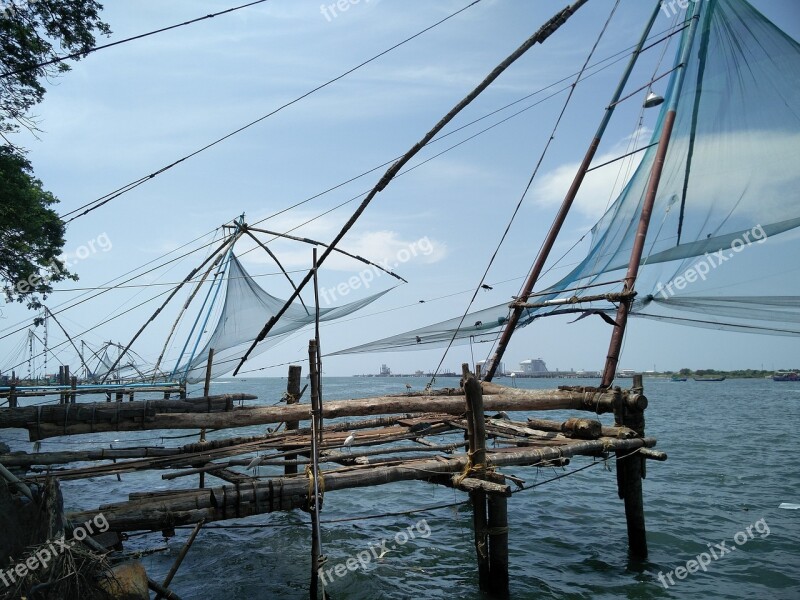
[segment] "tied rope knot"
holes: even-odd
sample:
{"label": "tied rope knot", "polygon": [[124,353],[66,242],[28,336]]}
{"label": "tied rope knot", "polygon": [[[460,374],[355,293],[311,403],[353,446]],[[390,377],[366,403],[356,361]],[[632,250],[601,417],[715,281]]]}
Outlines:
{"label": "tied rope knot", "polygon": [[455,484],[460,485],[463,481],[465,479],[473,473],[492,473],[495,471],[494,467],[491,467],[486,464],[479,463],[473,464],[473,451],[467,451],[467,457],[468,459],[464,469],[461,473],[455,480]]}
{"label": "tied rope knot", "polygon": [[[315,476],[311,465],[306,465],[305,470],[305,475],[308,479],[308,507],[309,511],[313,510],[317,500],[314,488]],[[323,498],[325,489],[324,478],[321,470],[318,469],[317,473],[320,505]]]}

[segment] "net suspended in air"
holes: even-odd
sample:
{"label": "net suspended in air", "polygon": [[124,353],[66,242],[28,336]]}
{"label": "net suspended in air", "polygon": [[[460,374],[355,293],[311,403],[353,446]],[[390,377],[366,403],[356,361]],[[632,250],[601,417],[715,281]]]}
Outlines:
{"label": "net suspended in air", "polygon": [[[670,101],[677,94],[677,115],[659,187],[636,288],[638,293],[631,315],[695,326],[774,335],[800,335],[800,285],[795,260],[800,254],[800,54],[800,45],[744,0],[706,0],[701,3],[699,27],[692,43],[684,86],[678,91],[674,71],[650,144],[658,143]],[[647,149],[634,175],[613,204],[592,229],[589,252],[565,278],[530,300],[540,302],[573,295],[572,289],[608,281],[618,282],[625,274],[657,148]],[[336,354],[435,347],[447,344],[455,336],[456,343],[495,341],[509,314],[507,303],[468,314],[459,328],[460,317],[341,351]],[[526,308],[518,325],[523,328],[537,318],[562,311],[552,307]],[[620,283],[592,288],[591,294],[622,291]],[[691,37],[685,29],[674,67]],[[606,302],[589,306],[598,310],[614,309]]]}
{"label": "net suspended in air", "polygon": [[[190,347],[186,353],[191,356],[174,369],[173,377],[192,383],[200,381],[205,377],[209,349],[214,348],[212,377],[223,375],[233,369],[264,324],[284,306],[285,301],[270,294],[261,288],[247,272],[234,254],[230,253],[228,260],[224,303],[215,327],[200,348],[192,352]],[[300,329],[315,322],[316,307],[312,305],[295,302],[289,308],[264,341],[258,345],[253,355],[263,352]],[[351,314],[370,304],[388,292],[391,288],[350,303],[333,307],[320,307],[320,321],[331,321]]]}

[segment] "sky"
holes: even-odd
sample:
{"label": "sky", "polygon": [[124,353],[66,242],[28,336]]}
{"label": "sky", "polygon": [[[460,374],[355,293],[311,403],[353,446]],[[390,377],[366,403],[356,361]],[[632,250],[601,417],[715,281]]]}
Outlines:
{"label": "sky", "polygon": [[[265,228],[327,242],[333,238],[386,167],[358,176],[402,155],[518,45],[565,5],[564,1],[483,0],[431,30],[69,224],[65,251],[80,281],[59,283],[46,303],[54,312],[85,297],[88,291],[179,248],[194,249],[220,238],[220,226],[241,215]],[[522,57],[444,130],[450,135],[429,145],[409,165],[421,165],[396,179],[376,198],[340,244],[342,249],[391,266],[410,283],[396,287],[357,314],[322,326],[322,347],[326,353],[462,315],[539,160],[537,176],[486,278],[492,289],[479,292],[473,310],[509,301],[518,291],[625,65],[624,51],[637,42],[653,1],[621,0],[590,62],[606,61],[577,87],[545,156],[541,158],[569,89],[615,5],[611,0],[592,0],[542,45]],[[36,136],[23,131],[12,140],[27,149],[37,177],[60,199],[59,214],[70,211],[157,170],[297,98],[470,4],[467,0],[342,0],[339,5],[301,0],[274,0],[95,53],[72,65],[72,72],[48,82],[46,100],[34,110],[41,130]],[[620,368],[641,370],[785,368],[796,366],[800,339],[712,331],[636,320],[629,326]],[[107,339],[125,344],[161,303],[163,296],[117,318],[119,314],[171,288],[207,256],[206,248],[57,315],[65,329],[94,348]],[[599,319],[570,324],[556,317],[517,331],[504,359],[508,369],[527,358],[543,358],[551,369],[598,370],[604,362],[611,330]],[[107,2],[102,14],[114,41],[232,7],[223,1]],[[587,233],[625,182],[614,167],[592,173],[552,255],[561,257]],[[442,349],[329,357],[324,361],[326,375],[377,373],[383,362],[399,373],[433,370],[442,358]],[[643,91],[618,108],[595,163],[621,155],[633,135],[645,140],[655,125],[657,110],[638,123]],[[333,257],[320,270],[320,288],[330,296],[343,283],[348,303],[398,283],[384,274],[355,289],[345,284],[366,267],[349,259]],[[33,316],[20,305],[0,305],[0,369],[23,362],[26,331],[8,334],[27,325]],[[308,329],[247,362],[248,376],[285,376],[286,363],[307,357]],[[285,299],[292,289],[268,256],[246,243],[236,247],[245,268],[272,294]],[[132,348],[147,360],[154,361],[186,295],[180,295],[148,328]],[[646,52],[627,87],[631,92],[671,66],[675,41]],[[800,10],[795,0],[755,0],[753,4],[797,40],[800,33]],[[269,246],[297,281],[311,265],[311,246],[279,240]],[[486,350],[457,345],[444,360],[446,370],[485,357]],[[541,287],[558,279],[580,256],[574,252],[546,272]],[[654,34],[671,28],[674,12],[668,2],[656,21]],[[55,354],[63,362],[78,363],[65,344]],[[50,343],[63,343],[66,338],[50,323]],[[495,122],[499,125],[473,139],[467,139]]]}

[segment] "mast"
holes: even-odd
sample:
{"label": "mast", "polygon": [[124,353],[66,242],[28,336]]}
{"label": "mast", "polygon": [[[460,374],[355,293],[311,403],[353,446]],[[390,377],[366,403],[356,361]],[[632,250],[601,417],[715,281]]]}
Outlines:
{"label": "mast", "polygon": [[[687,67],[697,30],[701,4],[694,0],[691,21],[682,49],[674,86],[665,118],[645,197],[624,283],[623,292],[629,294],[633,292],[643,252],[652,213],[677,112],[677,107],[685,79]],[[616,316],[602,379],[601,387],[606,388],[611,385],[615,377],[631,303],[633,299],[632,295],[620,302]]]}
{"label": "mast", "polygon": [[[661,0],[657,0],[655,8],[633,53],[607,108],[596,133],[550,229],[519,297],[524,302],[530,295],[542,271],[596,153],[600,143],[632,72],[661,9]],[[524,309],[520,306],[515,306],[506,324],[499,340],[497,348],[488,365],[484,380],[491,381],[500,363]]]}

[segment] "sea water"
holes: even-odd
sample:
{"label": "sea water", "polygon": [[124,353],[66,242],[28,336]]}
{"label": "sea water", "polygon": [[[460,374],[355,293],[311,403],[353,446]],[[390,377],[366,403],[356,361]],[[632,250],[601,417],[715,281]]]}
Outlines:
{"label": "sea water", "polygon": [[[729,379],[721,383],[682,382],[645,378],[647,435],[659,438],[657,448],[669,454],[667,463],[648,461],[644,497],[650,556],[644,563],[628,559],[624,507],[617,495],[613,459],[555,481],[548,480],[594,461],[576,457],[566,469],[515,467],[502,469],[540,487],[514,494],[508,501],[511,598],[771,598],[800,599],[800,511],[780,509],[781,503],[800,504],[800,470],[796,465],[797,425],[800,420],[800,383]],[[407,482],[325,494],[322,515],[322,550],[327,559],[326,592],[335,600],[484,598],[478,590],[471,512],[464,493],[422,482]],[[307,598],[310,573],[310,530],[308,513],[294,511],[208,524],[199,535],[171,586],[183,599],[272,598]],[[126,500],[130,492],[197,487],[197,476],[165,482],[156,471],[80,480],[62,483],[66,510],[90,510],[106,503]],[[191,431],[104,433],[43,441],[42,452],[93,447],[153,445],[176,446],[195,441]],[[325,378],[322,391],[326,400],[405,392],[407,383],[419,391],[428,381],[421,378]],[[180,527],[176,536],[165,541],[159,532],[133,536],[125,542],[125,550],[148,552],[142,559],[152,579],[163,580],[190,531]],[[285,378],[213,381],[211,393],[251,393],[260,396],[257,405],[276,404],[286,387]],[[33,450],[22,430],[5,430],[0,435],[15,450]],[[592,380],[517,380],[519,387],[552,387]],[[458,504],[409,514],[368,519],[361,517]],[[259,435],[267,426],[238,429],[235,435]],[[555,412],[535,416],[560,419],[576,414]],[[234,434],[227,431],[209,434],[212,439]],[[441,379],[438,385],[457,385],[456,380]],[[260,476],[277,472],[261,466]],[[513,419],[525,419],[524,413],[511,413]],[[209,475],[207,485],[222,484]],[[610,414],[601,418],[610,425]]]}

